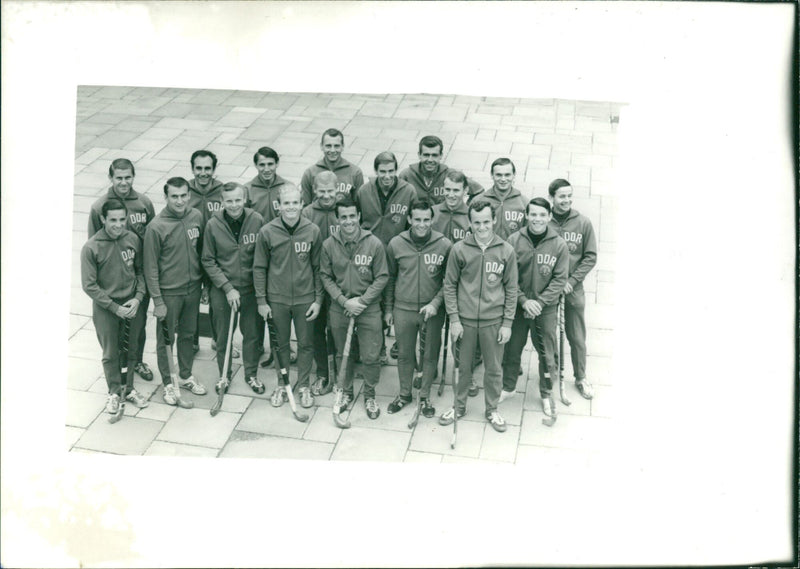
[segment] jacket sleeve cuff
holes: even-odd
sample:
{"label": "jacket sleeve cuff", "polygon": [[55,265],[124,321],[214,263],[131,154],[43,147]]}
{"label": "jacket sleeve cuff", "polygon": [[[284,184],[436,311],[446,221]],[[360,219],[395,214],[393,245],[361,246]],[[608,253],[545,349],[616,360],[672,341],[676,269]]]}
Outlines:
{"label": "jacket sleeve cuff", "polygon": [[460,321],[459,317],[457,313],[453,313],[448,315],[451,323],[460,323]]}
{"label": "jacket sleeve cuff", "polygon": [[257,305],[260,306],[264,306],[267,304],[265,296],[258,296],[256,297]]}
{"label": "jacket sleeve cuff", "polygon": [[226,295],[232,290],[234,289],[233,285],[228,280],[227,282],[223,284],[221,288]]}
{"label": "jacket sleeve cuff", "polygon": [[513,319],[506,318],[504,317],[502,322],[501,327],[511,328],[512,327]]}
{"label": "jacket sleeve cuff", "polygon": [[156,306],[161,306],[165,305],[165,303],[162,296],[152,296],[153,301]]}
{"label": "jacket sleeve cuff", "polygon": [[569,283],[574,289],[579,283],[580,282],[576,279],[572,277],[571,276],[568,280]]}
{"label": "jacket sleeve cuff", "polygon": [[520,292],[518,296],[518,305],[523,308],[525,301],[526,303],[528,299],[527,296]]}
{"label": "jacket sleeve cuff", "polygon": [[134,297],[140,304],[142,303],[144,296],[144,292],[137,292]]}
{"label": "jacket sleeve cuff", "polygon": [[339,305],[343,308],[345,307],[345,302],[348,300],[342,293],[336,300]]}

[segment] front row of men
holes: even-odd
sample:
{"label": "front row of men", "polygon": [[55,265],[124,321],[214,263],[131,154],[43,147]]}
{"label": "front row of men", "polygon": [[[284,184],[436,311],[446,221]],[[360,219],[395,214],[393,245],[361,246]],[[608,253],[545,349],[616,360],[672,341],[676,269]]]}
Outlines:
{"label": "front row of men", "polygon": [[[558,369],[556,346],[556,307],[562,294],[566,295],[566,332],[570,341],[576,384],[583,397],[592,398],[591,385],[586,381],[582,281],[596,260],[594,237],[589,220],[571,209],[572,189],[567,180],[555,180],[548,189],[552,201],[535,197],[524,206],[527,223],[503,239],[497,232],[499,206],[481,196],[465,205],[468,178],[451,169],[443,182],[444,201],[436,205],[415,196],[406,210],[392,213],[383,203],[371,204],[388,227],[404,226],[395,217],[405,215],[409,229],[382,236],[379,221],[364,225],[361,203],[346,196],[336,201],[336,175],[326,170],[313,177],[314,202],[304,209],[300,190],[290,185],[279,192],[279,215],[264,225],[261,214],[245,206],[246,187],[233,182],[222,185],[222,207],[204,223],[201,213],[189,205],[189,184],[182,178],[170,178],[164,187],[166,206],[147,226],[142,247],[139,237],[125,229],[128,212],[124,200],[108,199],[100,212],[104,226],[82,247],[82,287],[93,300],[93,316],[109,390],[108,412],[117,412],[121,396],[139,407],[148,404],[120,374],[118,342],[126,319],[129,323],[128,369],[141,362],[139,339],[146,315],[145,295],[149,292],[157,319],[165,319],[171,338],[177,333],[178,386],[203,396],[207,389],[192,376],[193,346],[204,270],[210,280],[217,359],[222,376],[231,311],[238,312],[243,341],[244,379],[256,394],[266,390],[257,376],[260,317],[275,322],[279,354],[288,354],[291,325],[297,337],[298,391],[303,408],[314,404],[310,375],[316,351],[318,381],[327,371],[325,340],[326,317],[340,361],[350,318],[354,318],[364,378],[364,408],[372,420],[381,414],[374,394],[379,378],[384,326],[394,325],[398,348],[399,394],[386,410],[393,414],[410,403],[418,334],[426,328],[420,397],[423,416],[432,418],[436,412],[430,401],[446,314],[453,343],[459,342],[461,354],[480,353],[484,363],[485,417],[498,432],[507,428],[497,409],[499,402],[514,395],[522,351],[530,333],[539,358],[540,392],[545,413],[552,412],[546,402]],[[472,394],[473,357],[461,357],[456,403],[439,417],[444,426],[465,414],[468,393]],[[167,404],[177,404],[163,334],[157,334],[157,358]],[[351,363],[336,389],[335,406],[344,408],[353,398],[353,367]],[[279,407],[287,398],[280,384],[272,394],[271,403]],[[217,383],[217,390],[228,388],[230,372]]]}

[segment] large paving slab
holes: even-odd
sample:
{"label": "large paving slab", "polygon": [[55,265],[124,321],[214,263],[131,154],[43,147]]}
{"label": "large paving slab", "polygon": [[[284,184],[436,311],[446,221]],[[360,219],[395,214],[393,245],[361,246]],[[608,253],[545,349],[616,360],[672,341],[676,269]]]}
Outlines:
{"label": "large paving slab", "polygon": [[220,457],[233,458],[263,458],[315,460],[329,460],[335,444],[316,441],[302,440],[236,431],[220,453]]}
{"label": "large paving slab", "polygon": [[219,449],[225,444],[240,418],[239,414],[220,411],[215,417],[211,418],[207,410],[201,408],[187,409],[180,408],[175,411],[158,436],[158,440]]}
{"label": "large paving slab", "polygon": [[124,417],[115,424],[108,423],[107,415],[100,415],[89,427],[75,444],[76,447],[86,449],[126,455],[140,455],[144,453],[159,432],[164,426],[163,422],[133,417]]}

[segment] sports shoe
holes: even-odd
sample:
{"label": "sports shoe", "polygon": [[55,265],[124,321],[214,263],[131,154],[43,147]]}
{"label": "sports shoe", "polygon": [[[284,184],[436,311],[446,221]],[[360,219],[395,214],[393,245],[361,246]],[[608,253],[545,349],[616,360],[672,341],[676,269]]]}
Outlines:
{"label": "sports shoe", "polygon": [[499,402],[502,402],[515,396],[515,391],[510,391],[502,390],[499,398]]}
{"label": "sports shoe", "polygon": [[387,411],[389,414],[393,414],[401,410],[402,408],[411,403],[412,399],[403,397],[399,395],[387,406]]}
{"label": "sports shoe", "polygon": [[118,412],[120,403],[120,398],[118,394],[114,393],[115,394],[109,394],[107,399],[106,410],[110,414],[115,414]]}
{"label": "sports shoe", "polygon": [[468,389],[468,394],[470,397],[474,397],[478,395],[479,391],[479,388],[477,384],[473,379],[469,388]]}
{"label": "sports shoe", "polygon": [[370,419],[374,420],[378,418],[380,414],[380,409],[374,397],[365,398],[365,407],[367,415]]}
{"label": "sports shoe", "polygon": [[163,400],[166,404],[174,406],[177,405],[177,393],[175,387],[171,384],[164,386]]}
{"label": "sports shoe", "polygon": [[215,384],[215,390],[217,394],[219,394],[221,390],[227,390],[227,389],[229,385],[229,381],[222,378]]}
{"label": "sports shoe", "polygon": [[427,418],[432,418],[435,414],[436,410],[432,405],[428,397],[422,397],[420,401],[422,415]]}
{"label": "sports shoe", "polygon": [[192,347],[194,352],[195,353],[199,352],[200,346],[199,348],[199,343],[194,343]]}
{"label": "sports shoe", "polygon": [[398,351],[399,351],[397,342],[395,342],[391,348],[390,351],[390,357],[394,359],[398,359]]}
{"label": "sports shoe", "polygon": [[334,398],[333,409],[334,412],[339,413],[343,412],[352,400],[352,394],[347,393],[343,391],[338,388],[334,387],[333,389],[335,396]]}
{"label": "sports shoe", "polygon": [[288,396],[285,389],[285,386],[279,385],[273,392],[271,396],[270,401],[273,407],[279,407],[286,401],[288,401]]}
{"label": "sports shoe", "polygon": [[303,408],[311,408],[314,404],[314,398],[309,387],[304,387],[299,388],[300,403]]}
{"label": "sports shoe", "polygon": [[575,385],[581,395],[586,399],[592,400],[594,394],[592,386],[585,378],[581,380],[576,380]]}
{"label": "sports shoe", "polygon": [[493,428],[498,432],[506,432],[507,426],[505,420],[501,417],[497,411],[492,411],[491,413],[487,413],[486,416],[487,419]]}
{"label": "sports shoe", "polygon": [[246,379],[246,382],[256,394],[261,394],[265,393],[265,387],[263,383],[259,380],[257,376],[251,376]]}
{"label": "sports shoe", "polygon": [[[451,424],[454,422],[455,418],[454,408],[450,408],[440,416],[438,421],[440,425],[446,426]],[[466,409],[462,410],[459,410],[458,415],[459,419],[463,417],[466,413]]]}
{"label": "sports shoe", "polygon": [[154,376],[153,372],[145,362],[138,362],[134,367],[135,373],[139,375],[143,380],[148,381],[152,381]]}
{"label": "sports shoe", "polygon": [[201,384],[192,376],[188,378],[184,379],[179,379],[178,382],[179,387],[189,390],[196,395],[205,395],[207,392],[206,388]]}
{"label": "sports shoe", "polygon": [[126,401],[130,402],[138,408],[145,408],[150,404],[145,397],[134,389],[132,389],[126,397]]}
{"label": "sports shoe", "polygon": [[385,345],[381,348],[379,358],[379,362],[381,366],[385,366],[388,365],[388,359],[386,351]]}
{"label": "sports shoe", "polygon": [[311,391],[312,395],[317,396],[323,396],[331,392],[333,388],[332,382],[329,382],[328,378],[324,376],[317,376],[314,382],[311,387]]}
{"label": "sports shoe", "polygon": [[545,416],[549,417],[553,417],[553,410],[551,406],[551,401],[550,396],[544,395],[542,398],[542,409]]}

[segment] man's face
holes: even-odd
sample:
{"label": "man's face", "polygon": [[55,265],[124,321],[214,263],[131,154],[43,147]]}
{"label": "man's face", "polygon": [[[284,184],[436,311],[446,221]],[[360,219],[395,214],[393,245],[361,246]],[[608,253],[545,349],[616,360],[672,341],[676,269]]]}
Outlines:
{"label": "man's face", "polygon": [[543,233],[546,231],[547,225],[550,220],[550,213],[546,208],[537,205],[529,204],[527,207],[527,215],[528,227],[531,232],[538,235]]}
{"label": "man's face", "polygon": [[462,184],[453,181],[448,178],[445,178],[444,183],[443,190],[445,202],[449,209],[453,210],[459,206],[459,205],[464,203],[464,197],[465,189]]}
{"label": "man's face", "polygon": [[167,186],[166,205],[175,215],[182,216],[186,211],[188,206],[189,190],[188,186],[179,187]]}
{"label": "man's face", "polygon": [[378,165],[376,172],[378,182],[383,189],[389,189],[395,184],[397,169],[395,163],[383,163]]}
{"label": "man's face", "polygon": [[481,242],[488,242],[492,237],[494,233],[493,230],[494,220],[491,207],[486,207],[480,211],[470,210],[469,214],[471,231]]}
{"label": "man's face", "polygon": [[515,177],[513,172],[513,168],[511,164],[507,164],[503,165],[496,165],[492,172],[492,178],[496,188],[502,191],[507,191],[512,187]]}
{"label": "man's face", "polygon": [[438,145],[432,147],[422,146],[422,151],[418,154],[423,172],[429,174],[434,174],[437,170],[442,158],[442,152]]}
{"label": "man's face", "polygon": [[278,164],[275,158],[259,155],[256,165],[259,177],[263,182],[269,184],[274,180]]}
{"label": "man's face", "polygon": [[240,187],[233,190],[222,192],[222,205],[226,213],[232,218],[237,219],[241,216],[244,210],[244,192]]}
{"label": "man's face", "polygon": [[431,233],[432,213],[431,209],[412,209],[408,219],[411,231],[413,235],[419,238],[427,237]]}
{"label": "man's face", "polygon": [[114,192],[120,195],[124,196],[128,194],[132,188],[134,177],[133,172],[129,169],[115,169],[109,178],[111,182]]}
{"label": "man's face", "polygon": [[358,231],[360,222],[360,216],[355,206],[351,206],[347,207],[339,207],[337,213],[337,218],[343,237],[351,237]]}
{"label": "man's face", "polygon": [[103,219],[106,231],[111,238],[114,239],[118,238],[126,227],[127,216],[125,209],[112,209],[107,212],[107,216]]}
{"label": "man's face", "polygon": [[558,189],[552,197],[552,202],[554,207],[554,211],[559,214],[563,214],[571,209],[572,202],[573,190],[571,186],[565,186]]}
{"label": "man's face", "polygon": [[204,156],[195,158],[195,159],[192,169],[197,184],[201,187],[206,187],[212,180],[214,173],[213,161],[211,157]]}
{"label": "man's face", "polygon": [[332,137],[328,135],[324,135],[320,146],[326,160],[331,163],[337,162],[341,156],[344,146],[342,138],[338,136]]}
{"label": "man's face", "polygon": [[332,207],[336,200],[336,185],[331,181],[330,183],[322,183],[315,187],[315,195],[322,207],[327,208]]}
{"label": "man's face", "polygon": [[300,191],[295,190],[288,192],[281,192],[280,197],[280,214],[282,218],[287,224],[292,225],[299,219],[302,208],[302,203]]}

